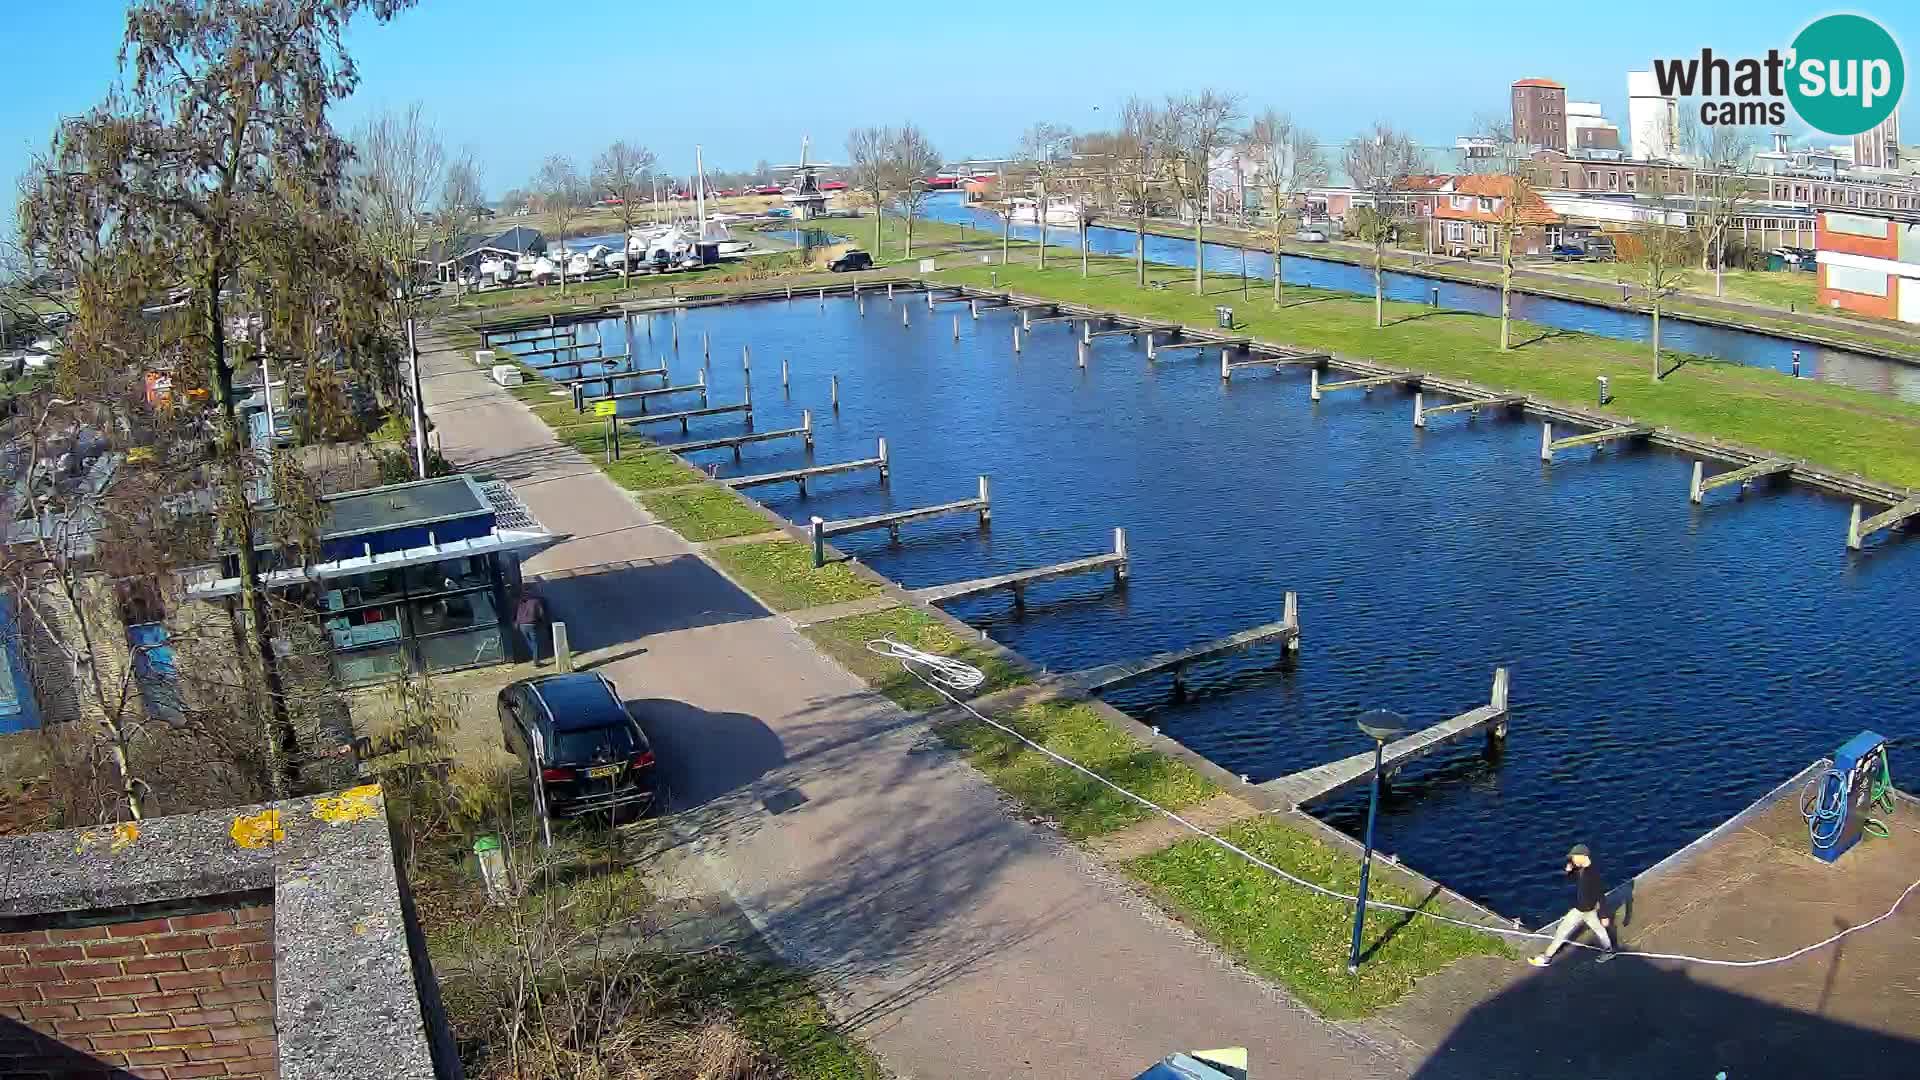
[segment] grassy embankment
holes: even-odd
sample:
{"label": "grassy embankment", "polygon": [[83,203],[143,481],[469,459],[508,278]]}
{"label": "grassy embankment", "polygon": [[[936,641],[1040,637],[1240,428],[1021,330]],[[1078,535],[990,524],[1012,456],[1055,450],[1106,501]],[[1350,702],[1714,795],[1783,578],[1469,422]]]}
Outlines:
{"label": "grassy embankment", "polygon": [[[1351,914],[1345,905],[1302,892],[1254,866],[1202,842],[1188,841],[1122,867],[1173,912],[1329,1016],[1361,1015],[1393,1002],[1419,979],[1466,955],[1500,952],[1500,944],[1485,936],[1423,920],[1402,928],[1385,916],[1369,917],[1366,940],[1380,944],[1359,977],[1346,975],[1344,944]],[[1062,765],[989,725],[968,718],[940,723],[937,731],[1029,815],[1080,841],[1102,838],[1142,822],[1152,812],[1106,786]],[[1185,809],[1221,793],[1190,766],[1150,750],[1086,705],[1051,699],[1021,706],[998,718],[1035,742],[1171,810]],[[884,636],[977,665],[989,676],[980,694],[1025,684],[1028,678],[1004,659],[955,633],[946,623],[912,607],[896,607],[809,626],[805,635],[866,682],[910,710],[934,709],[943,699],[893,662],[868,651],[865,642]],[[768,520],[731,491],[693,476],[664,452],[641,449],[638,439],[608,474],[691,540],[743,536],[768,531]],[[879,589],[840,563],[815,570],[805,544],[777,540],[712,548],[706,553],[767,607],[784,611],[873,596]],[[1311,880],[1340,881],[1323,873],[1343,858],[1335,849],[1278,821],[1266,819],[1241,829],[1265,858]],[[581,417],[530,373],[528,382],[512,391],[567,442],[603,464],[604,425]],[[953,227],[921,224],[916,227],[916,253],[968,251],[981,242]],[[1410,891],[1383,881],[1375,894],[1408,904],[1418,900]],[[905,233],[890,220],[882,239],[895,255]]]}

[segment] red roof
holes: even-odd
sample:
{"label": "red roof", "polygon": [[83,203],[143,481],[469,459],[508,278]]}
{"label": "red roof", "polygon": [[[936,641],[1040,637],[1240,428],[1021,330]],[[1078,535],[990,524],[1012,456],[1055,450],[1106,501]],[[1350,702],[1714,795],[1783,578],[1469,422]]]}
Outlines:
{"label": "red roof", "polygon": [[1393,186],[1394,190],[1413,192],[1432,192],[1444,190],[1455,178],[1449,175],[1412,175],[1395,182]]}
{"label": "red roof", "polygon": [[1538,78],[1529,78],[1516,81],[1511,86],[1516,87],[1539,87],[1559,89],[1565,89],[1564,85],[1550,79]]}
{"label": "red roof", "polygon": [[[1501,210],[1482,211],[1479,207],[1478,198],[1508,198],[1515,186],[1512,178],[1499,175],[1465,175],[1455,178],[1453,194],[1471,198],[1467,209],[1453,209],[1452,200],[1443,196],[1437,200],[1433,214],[1436,219],[1462,220],[1486,223],[1500,223],[1502,215]],[[1562,220],[1529,185],[1521,185],[1516,223],[1523,225],[1539,225],[1558,224]]]}

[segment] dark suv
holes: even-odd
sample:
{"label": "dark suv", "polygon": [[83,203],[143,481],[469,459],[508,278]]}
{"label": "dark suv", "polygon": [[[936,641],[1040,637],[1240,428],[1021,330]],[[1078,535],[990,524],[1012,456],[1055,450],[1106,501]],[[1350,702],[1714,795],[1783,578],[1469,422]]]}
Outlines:
{"label": "dark suv", "polygon": [[874,264],[870,254],[862,250],[854,249],[844,253],[829,264],[829,270],[833,272],[870,270]]}
{"label": "dark suv", "polygon": [[526,762],[538,781],[535,791],[542,792],[548,817],[572,817],[595,812],[638,815],[645,812],[655,800],[655,756],[646,737],[626,709],[610,681],[595,673],[556,673],[520,680],[499,691],[498,708],[506,748]]}

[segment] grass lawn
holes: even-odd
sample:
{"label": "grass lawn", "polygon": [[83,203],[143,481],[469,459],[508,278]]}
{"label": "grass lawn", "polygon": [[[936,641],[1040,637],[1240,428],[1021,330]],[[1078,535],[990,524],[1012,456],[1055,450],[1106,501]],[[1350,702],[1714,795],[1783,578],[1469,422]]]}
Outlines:
{"label": "grass lawn", "polygon": [[[969,761],[1034,816],[1054,822],[1071,839],[1100,836],[1146,819],[1152,812],[1093,779],[1061,765],[994,728],[971,718],[940,727],[943,738],[966,751]],[[1037,743],[1162,806],[1174,810],[1199,803],[1217,793],[1217,787],[1187,765],[1153,751],[1110,725],[1090,705],[1053,700],[1030,704],[995,718]]]}
{"label": "grass lawn", "polygon": [[777,527],[732,491],[714,484],[686,490],[642,493],[641,503],[687,540],[696,542],[766,532]]}
{"label": "grass lawn", "polygon": [[[1388,302],[1385,328],[1374,328],[1371,297],[1288,286],[1277,308],[1264,298],[1235,306],[1245,332],[1268,341],[1335,350],[1589,408],[1597,375],[1610,376],[1617,413],[1690,433],[1727,439],[1901,485],[1920,485],[1920,407],[1868,392],[1791,377],[1779,372],[1691,358],[1657,384],[1651,380],[1651,358],[1646,346],[1521,323],[1515,326],[1516,349],[1499,352],[1497,318]],[[1213,323],[1213,306],[1239,289],[1237,277],[1210,276],[1206,295],[1198,296],[1176,284],[1166,290],[1142,290],[1134,286],[1131,263],[1123,259],[1094,259],[1091,275],[1082,279],[1077,262],[1064,261],[1043,272],[1020,262],[996,269],[1000,285],[1032,294],[1201,326]],[[987,286],[990,268],[965,266],[940,273],[941,280]],[[1163,267],[1150,278],[1179,281],[1183,272]]]}
{"label": "grass lawn", "polygon": [[[1363,962],[1355,976],[1345,971],[1351,942],[1352,910],[1349,905],[1310,893],[1197,836],[1131,862],[1127,870],[1183,919],[1259,973],[1281,983],[1317,1012],[1332,1019],[1362,1016],[1398,1000],[1422,976],[1436,972],[1459,958],[1476,954],[1511,955],[1493,936],[1419,917],[1401,927],[1402,913],[1370,910],[1363,933]],[[1222,832],[1226,839],[1303,878],[1350,894],[1357,888],[1358,860],[1278,821],[1261,817]],[[1420,899],[1376,875],[1369,894],[1374,898],[1415,906]]]}
{"label": "grass lawn", "polygon": [[811,546],[794,540],[776,540],[711,549],[707,554],[758,599],[776,611],[789,611],[864,598],[878,593],[880,587],[860,577],[845,563],[830,563],[820,568],[813,568]]}
{"label": "grass lawn", "polygon": [[905,670],[899,661],[869,651],[867,641],[888,637],[930,653],[957,658],[981,669],[988,678],[977,694],[985,694],[1030,681],[1018,669],[995,654],[960,636],[939,619],[914,607],[899,607],[887,611],[844,618],[806,628],[803,633],[844,666],[904,708],[919,711],[943,705],[945,698]]}

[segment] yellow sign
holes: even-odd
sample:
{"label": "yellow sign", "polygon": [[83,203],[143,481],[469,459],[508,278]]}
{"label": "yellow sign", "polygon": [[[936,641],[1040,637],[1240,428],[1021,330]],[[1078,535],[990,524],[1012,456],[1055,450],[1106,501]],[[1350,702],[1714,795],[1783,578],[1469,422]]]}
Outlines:
{"label": "yellow sign", "polygon": [[598,416],[609,417],[615,416],[617,411],[617,402],[611,401],[600,401],[594,403],[594,415]]}

